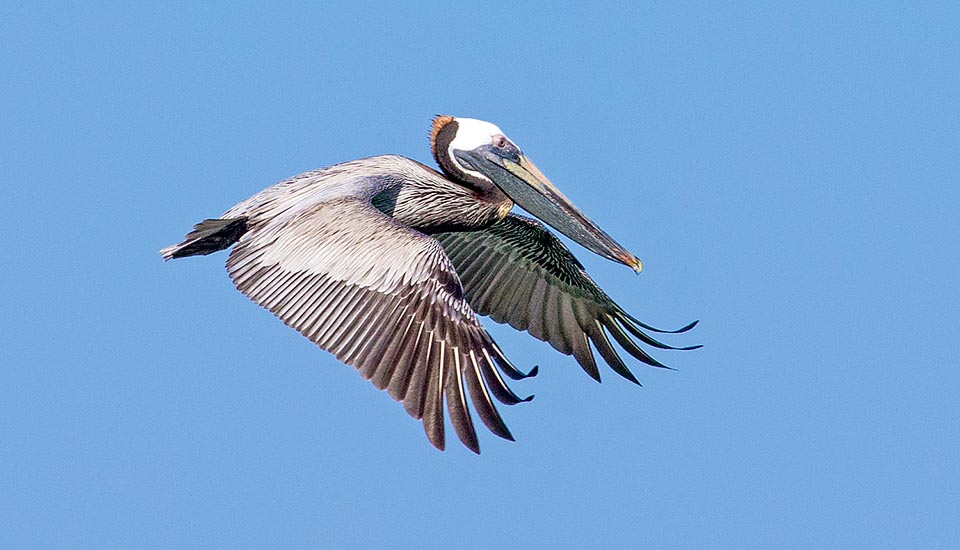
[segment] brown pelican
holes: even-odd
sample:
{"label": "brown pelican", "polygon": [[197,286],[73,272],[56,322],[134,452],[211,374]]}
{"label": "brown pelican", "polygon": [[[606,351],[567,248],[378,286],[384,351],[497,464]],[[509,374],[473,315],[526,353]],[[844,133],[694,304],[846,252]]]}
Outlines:
{"label": "brown pelican", "polygon": [[623,310],[600,289],[566,247],[538,221],[510,213],[514,203],[589,250],[640,272],[641,261],[610,237],[565,197],[496,125],[478,120],[439,115],[433,122],[431,148],[442,173],[410,159],[389,155],[352,161],[301,174],[267,188],[229,209],[223,216],[198,223],[182,242],[160,251],[165,259],[208,254],[235,245],[227,261],[228,273],[240,291],[343,362],[356,368],[364,377],[402,403],[410,415],[422,421],[430,442],[442,451],[445,445],[443,403],[460,440],[475,453],[480,451],[467,396],[485,425],[496,435],[513,440],[492,399],[511,405],[524,401],[507,386],[500,372],[515,380],[529,376],[515,367],[480,324],[477,313],[525,331],[575,359],[591,377],[601,380],[591,344],[617,374],[639,384],[610,342],[609,336],[638,361],[663,368],[632,339],[660,349],[678,349],[653,339],[646,331],[679,333],[691,329],[696,322],[674,331],[662,331],[642,323]]}

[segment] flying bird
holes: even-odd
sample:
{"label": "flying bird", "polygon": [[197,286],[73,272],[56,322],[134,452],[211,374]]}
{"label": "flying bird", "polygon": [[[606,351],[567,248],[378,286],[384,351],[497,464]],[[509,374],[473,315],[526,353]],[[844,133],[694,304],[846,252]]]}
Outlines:
{"label": "flying bird", "polygon": [[[432,122],[431,149],[440,171],[405,157],[390,155],[370,157],[303,173],[278,183],[237,204],[219,218],[201,221],[180,243],[160,250],[164,259],[209,254],[233,246],[226,264],[230,277],[241,292],[400,401],[411,416],[422,421],[429,441],[444,450],[444,402],[456,433],[465,446],[479,454],[479,444],[468,401],[491,433],[513,440],[493,401],[511,405],[526,401],[511,390],[502,375],[517,380],[536,374],[536,367],[527,374],[513,365],[479,322],[483,314],[549,343],[559,352],[572,356],[593,379],[601,380],[592,347],[615,372],[634,383],[640,384],[611,344],[610,336],[630,355],[649,366],[665,367],[640,347],[638,342],[660,349],[693,349],[700,346],[672,347],[650,336],[649,332],[682,333],[697,323],[667,332],[642,323],[618,306],[587,274],[581,264],[543,222],[598,255],[641,271],[641,261],[607,234],[565,197],[496,125],[475,119],[439,116]],[[510,213],[515,204],[540,220]]]}

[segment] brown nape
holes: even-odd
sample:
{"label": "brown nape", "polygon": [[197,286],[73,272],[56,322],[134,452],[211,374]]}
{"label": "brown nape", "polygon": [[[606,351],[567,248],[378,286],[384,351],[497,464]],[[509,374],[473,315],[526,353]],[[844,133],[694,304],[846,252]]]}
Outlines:
{"label": "brown nape", "polygon": [[431,150],[435,160],[439,166],[446,175],[455,177],[459,175],[459,171],[457,168],[447,156],[448,147],[455,137],[457,133],[459,126],[454,117],[447,115],[439,115],[434,119],[431,134]]}
{"label": "brown nape", "polygon": [[[431,148],[432,151],[436,151],[436,148],[438,135],[442,129],[455,120],[454,116],[446,115],[437,115],[433,120],[433,122],[430,136]],[[454,136],[456,132],[456,126],[453,129]],[[446,143],[450,143],[448,139]]]}

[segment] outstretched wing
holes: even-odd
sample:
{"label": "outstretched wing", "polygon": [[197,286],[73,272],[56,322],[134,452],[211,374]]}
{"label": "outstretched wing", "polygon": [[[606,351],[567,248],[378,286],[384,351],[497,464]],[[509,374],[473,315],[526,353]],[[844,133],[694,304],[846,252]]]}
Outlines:
{"label": "outstretched wing", "polygon": [[512,214],[497,223],[480,231],[435,234],[456,269],[465,290],[466,299],[477,313],[489,316],[499,323],[507,323],[519,330],[525,330],[535,337],[548,342],[561,353],[572,355],[589,375],[599,381],[600,375],[590,344],[615,371],[632,382],[639,383],[613,347],[608,334],[633,357],[652,366],[665,367],[640,347],[631,336],[648,345],[663,349],[693,349],[701,346],[677,348],[659,342],[644,331],[663,332],[684,332],[695,326],[695,322],[675,331],[663,331],[642,323],[627,313],[599,288],[564,244],[538,221]]}
{"label": "outstretched wing", "polygon": [[345,363],[356,368],[379,389],[386,389],[416,419],[422,419],[428,437],[437,448],[444,449],[443,399],[460,440],[473,451],[480,451],[467,400],[467,394],[485,425],[501,438],[513,439],[494,405],[491,394],[506,405],[523,401],[506,386],[497,369],[516,379],[525,376],[512,366],[481,325],[466,300],[452,264],[436,240],[400,224],[374,208],[368,200],[358,197],[339,197],[320,202],[296,214],[276,218],[245,233],[231,253],[227,265],[231,277],[240,291]]}

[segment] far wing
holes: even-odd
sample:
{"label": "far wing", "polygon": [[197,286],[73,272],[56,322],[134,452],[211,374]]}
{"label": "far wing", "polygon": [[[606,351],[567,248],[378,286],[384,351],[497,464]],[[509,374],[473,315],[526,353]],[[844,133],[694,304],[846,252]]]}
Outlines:
{"label": "far wing", "polygon": [[341,197],[318,203],[297,214],[273,220],[246,233],[232,251],[227,264],[229,273],[239,290],[342,361],[356,368],[379,389],[387,389],[417,420],[422,418],[428,437],[437,448],[444,449],[444,398],[456,433],[467,447],[479,453],[478,441],[468,407],[467,394],[486,426],[501,438],[512,439],[489,394],[510,405],[522,401],[505,384],[496,367],[513,377],[523,377],[508,361],[478,321],[476,315],[463,298],[462,287],[447,256],[436,240],[402,225],[375,209],[368,201],[357,197]]}
{"label": "far wing", "polygon": [[[613,347],[608,334],[633,357],[651,366],[665,366],[639,347],[633,338],[660,349],[693,349],[698,347],[675,348],[659,342],[643,331],[665,332],[642,323],[627,313],[600,289],[562,242],[536,220],[512,214],[497,223],[480,231],[443,233],[436,235],[456,269],[464,288],[466,299],[476,312],[530,333],[534,337],[548,342],[561,353],[572,355],[589,375],[599,381],[600,375],[590,344],[615,371],[632,382],[639,383]],[[692,323],[673,332],[685,332],[697,323]]]}

